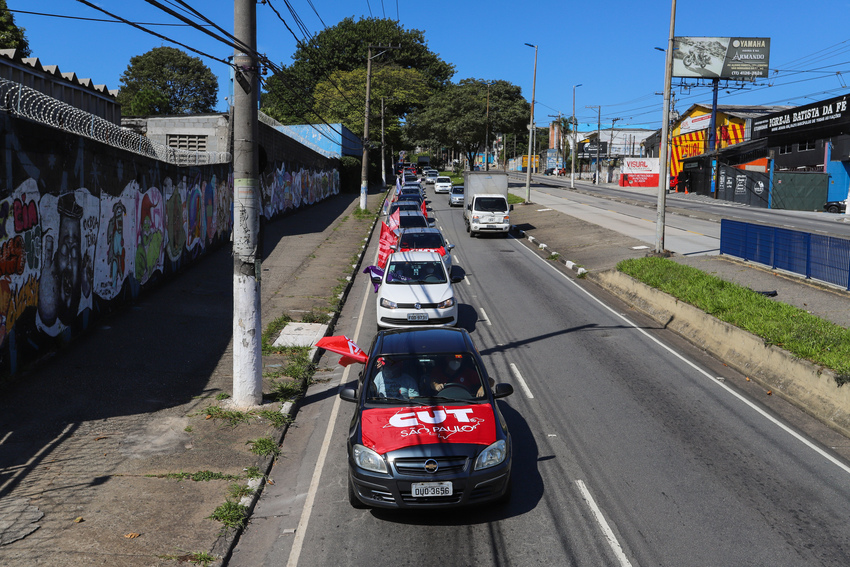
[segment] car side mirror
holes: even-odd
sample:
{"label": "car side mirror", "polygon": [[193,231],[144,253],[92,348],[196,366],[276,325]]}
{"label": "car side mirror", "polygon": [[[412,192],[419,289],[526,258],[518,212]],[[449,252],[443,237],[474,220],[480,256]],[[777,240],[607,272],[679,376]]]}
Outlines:
{"label": "car side mirror", "polygon": [[339,396],[342,400],[350,402],[358,402],[356,390],[353,388],[344,388],[339,392]]}
{"label": "car side mirror", "polygon": [[501,398],[506,397],[510,395],[514,392],[512,385],[507,383],[499,383],[495,385],[493,393],[495,398]]}
{"label": "car side mirror", "polygon": [[450,277],[451,283],[458,283],[464,280],[464,276],[462,275],[459,276],[452,276]]}
{"label": "car side mirror", "polygon": [[510,205],[509,206],[509,211],[512,211],[514,209],[514,205],[512,204]]}
{"label": "car side mirror", "polygon": [[453,244],[448,244],[445,249],[450,251],[454,249],[455,247],[455,245]]}
{"label": "car side mirror", "polygon": [[390,249],[394,251],[397,251],[398,249],[398,245],[396,244],[392,244],[394,245],[390,245]]}
{"label": "car side mirror", "polygon": [[382,282],[382,277],[376,275],[371,277],[371,282],[374,284],[381,284]]}

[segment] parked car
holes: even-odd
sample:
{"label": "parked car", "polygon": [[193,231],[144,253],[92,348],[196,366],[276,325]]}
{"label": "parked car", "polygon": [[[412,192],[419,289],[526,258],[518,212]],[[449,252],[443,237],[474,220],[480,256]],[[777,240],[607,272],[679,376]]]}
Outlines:
{"label": "parked car", "polygon": [[[511,490],[512,438],[496,401],[513,393],[512,385],[503,383],[495,384],[489,376],[468,332],[461,328],[429,328],[384,331],[377,333],[356,388],[345,388],[339,394],[341,399],[357,404],[348,432],[348,500],[354,508],[376,507],[400,509],[454,507],[509,499]],[[451,365],[459,366],[461,377],[438,390],[434,374]]]}
{"label": "parked car", "polygon": [[451,178],[447,176],[437,176],[437,177],[434,183],[434,193],[451,193],[452,183]]}
{"label": "parked car", "polygon": [[846,205],[845,201],[831,201],[824,204],[824,211],[831,213],[846,213]]}
{"label": "parked car", "polygon": [[439,254],[428,251],[393,252],[388,257],[383,276],[374,276],[372,281],[380,286],[377,295],[377,329],[386,328],[430,325],[435,326],[455,326],[457,322],[457,303],[452,285],[463,278],[451,279]]}
{"label": "parked car", "polygon": [[453,262],[451,252],[455,247],[455,245],[447,243],[443,236],[442,232],[436,228],[414,228],[402,230],[399,235],[399,239],[394,248],[399,251],[419,250],[437,252],[441,257],[446,271],[450,276]]}
{"label": "parked car", "polygon": [[453,186],[450,193],[449,198],[449,202],[450,206],[463,206],[464,202],[464,185],[458,186]]}

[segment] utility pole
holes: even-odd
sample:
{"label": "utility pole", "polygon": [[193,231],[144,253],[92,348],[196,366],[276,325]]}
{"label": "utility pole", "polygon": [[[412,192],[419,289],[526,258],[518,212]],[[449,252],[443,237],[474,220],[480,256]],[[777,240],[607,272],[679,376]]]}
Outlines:
{"label": "utility pole", "polygon": [[384,134],[385,130],[384,117],[384,112],[385,108],[384,103],[384,96],[381,99],[381,163],[382,177],[383,187],[386,188],[387,184],[386,174],[385,155],[385,147]]}
{"label": "utility pole", "polygon": [[670,123],[670,107],[673,60],[673,54],[675,27],[676,0],[672,0],[670,26],[666,53],[663,108],[659,171],[659,189],[657,201],[656,242],[655,252],[660,254],[664,252],[665,211],[666,207],[666,195],[669,189],[668,152],[669,153],[668,143]]}
{"label": "utility pole", "polygon": [[233,107],[234,189],[233,256],[233,403],[237,407],[244,408],[260,405],[262,401],[261,304],[261,259],[259,173],[258,155],[256,148],[258,133],[258,92],[256,50],[256,0],[234,0],[234,34],[237,44],[244,46],[244,50],[237,46],[234,51],[235,78]]}
{"label": "utility pole", "polygon": [[609,144],[607,154],[608,154],[609,166],[610,168],[611,159],[612,161],[614,134],[614,128],[616,121],[623,119],[618,117],[619,118],[613,118],[611,127]]}
{"label": "utility pole", "polygon": [[595,179],[594,184],[599,184],[600,166],[600,158],[601,136],[601,106],[586,106],[586,108],[592,109],[596,109],[598,113],[597,134],[596,162],[595,167]]}
{"label": "utility pole", "polygon": [[371,85],[371,70],[372,48],[377,47],[385,50],[375,55],[375,57],[382,54],[389,49],[399,49],[401,46],[378,46],[369,45],[367,53],[367,70],[366,93],[363,144],[361,174],[360,208],[364,211],[367,207],[368,177],[368,166],[369,160],[368,156],[369,148],[369,129],[370,107]]}
{"label": "utility pole", "polygon": [[490,86],[493,82],[487,82],[487,94],[486,117],[486,124],[485,147],[485,171],[489,171],[489,100]]}
{"label": "utility pole", "polygon": [[576,152],[577,138],[576,140],[577,121],[575,113],[575,94],[576,88],[582,86],[582,84],[573,85],[572,117],[573,127],[573,143],[571,147],[571,172],[570,187],[575,189],[575,166]]}
{"label": "utility pole", "polygon": [[528,163],[526,181],[526,203],[531,203],[530,196],[530,188],[532,173],[532,158],[533,142],[532,138],[534,133],[534,113],[536,86],[536,80],[537,58],[538,46],[527,43],[524,44],[530,47],[534,47],[535,53],[533,83],[529,129],[529,148]]}

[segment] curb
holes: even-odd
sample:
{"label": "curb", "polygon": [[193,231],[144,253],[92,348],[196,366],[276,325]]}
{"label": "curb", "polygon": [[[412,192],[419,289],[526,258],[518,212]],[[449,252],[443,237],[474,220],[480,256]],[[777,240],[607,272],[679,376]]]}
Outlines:
{"label": "curb", "polygon": [[[548,246],[544,243],[539,242],[536,238],[528,234],[524,231],[520,229],[515,225],[512,225],[508,233],[518,238],[525,238],[531,243],[536,245],[540,251],[548,251],[550,255],[550,259],[555,262],[565,265],[569,269],[575,272],[580,277],[584,277],[589,273],[588,270],[569,260],[562,259],[560,253],[550,250]],[[558,256],[555,258],[551,258],[551,256]]]}

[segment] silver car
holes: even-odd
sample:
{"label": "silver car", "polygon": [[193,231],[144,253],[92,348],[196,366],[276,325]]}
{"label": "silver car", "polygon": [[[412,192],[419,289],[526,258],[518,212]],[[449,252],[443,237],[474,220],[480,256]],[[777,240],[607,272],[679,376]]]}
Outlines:
{"label": "silver car", "polygon": [[463,206],[464,200],[464,186],[454,186],[451,190],[449,198],[449,202],[450,206]]}

